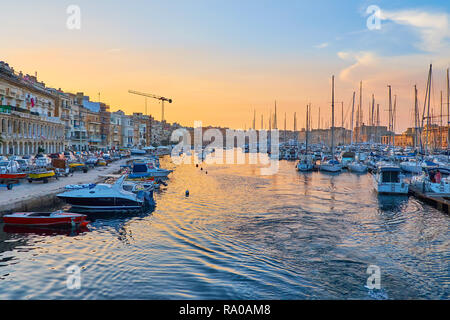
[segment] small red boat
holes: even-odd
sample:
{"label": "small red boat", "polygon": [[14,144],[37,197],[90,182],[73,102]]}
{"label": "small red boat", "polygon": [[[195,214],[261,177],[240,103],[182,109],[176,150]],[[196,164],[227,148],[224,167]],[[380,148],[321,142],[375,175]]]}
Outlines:
{"label": "small red boat", "polygon": [[3,216],[3,222],[7,225],[37,226],[66,226],[79,227],[77,226],[85,227],[89,222],[86,221],[86,215],[67,212],[58,211],[54,212],[21,212]]}
{"label": "small red boat", "polygon": [[5,174],[0,174],[0,179],[22,179],[26,178],[27,174],[25,173],[3,173]]}

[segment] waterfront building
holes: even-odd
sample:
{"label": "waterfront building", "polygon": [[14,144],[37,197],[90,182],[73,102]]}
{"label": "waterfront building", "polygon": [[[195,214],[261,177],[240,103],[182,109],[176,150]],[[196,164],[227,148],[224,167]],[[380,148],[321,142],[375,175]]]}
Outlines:
{"label": "waterfront building", "polygon": [[380,143],[382,139],[383,136],[387,136],[391,134],[386,126],[378,126],[374,125],[372,126],[363,124],[360,126],[358,126],[354,128],[354,142],[363,143],[369,142],[374,143]]}
{"label": "waterfront building", "polygon": [[428,127],[426,124],[423,129],[416,134],[416,128],[409,128],[401,134],[390,135],[386,135],[382,137],[382,143],[388,145],[392,145],[402,147],[412,147],[416,146],[418,148],[423,147],[429,150],[444,149],[448,149],[448,138],[449,126],[440,126],[436,124],[433,124]]}
{"label": "waterfront building", "polygon": [[34,154],[38,152],[40,148],[49,153],[63,151],[65,146],[65,123],[59,118],[59,109],[57,106],[58,97],[47,88],[43,82],[38,82],[37,76],[23,75],[21,72],[17,73],[6,63],[0,61],[0,131],[3,142],[0,146],[0,154],[5,155],[25,155]]}
{"label": "waterfront building", "polygon": [[109,133],[110,131],[109,140],[109,147],[111,148],[118,149],[123,146],[122,124],[122,115],[117,113],[118,112],[112,112],[110,116],[110,128]]}
{"label": "waterfront building", "polygon": [[134,146],[141,147],[150,146],[151,144],[152,121],[151,117],[147,115],[143,115],[142,113],[133,113],[132,118],[134,133],[133,142],[134,140]]}

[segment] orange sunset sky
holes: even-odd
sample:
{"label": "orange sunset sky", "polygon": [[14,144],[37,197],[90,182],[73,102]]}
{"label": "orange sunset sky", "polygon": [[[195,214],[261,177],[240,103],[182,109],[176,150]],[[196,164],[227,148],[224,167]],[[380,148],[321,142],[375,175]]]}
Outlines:
{"label": "orange sunset sky", "polygon": [[[353,90],[358,91],[359,81],[363,81],[363,110],[366,123],[372,92],[380,105],[382,124],[387,125],[388,83],[398,97],[398,113],[396,131],[400,132],[413,124],[413,85],[418,84],[420,106],[422,110],[429,63],[435,68],[432,104],[436,115],[440,109],[440,89],[446,94],[446,70],[449,65],[450,50],[449,3],[442,1],[432,1],[424,7],[414,0],[403,6],[387,1],[377,1],[382,11],[381,30],[369,30],[366,25],[368,15],[365,10],[371,3],[364,1],[348,1],[344,4],[328,1],[320,5],[304,1],[267,2],[248,1],[244,5],[234,0],[226,3],[198,1],[188,3],[182,1],[164,2],[138,1],[131,3],[124,1],[78,1],[81,12],[81,30],[68,30],[66,25],[68,1],[41,1],[39,7],[32,7],[32,1],[5,4],[4,12],[9,12],[2,24],[8,26],[0,51],[0,59],[7,62],[18,71],[31,74],[38,73],[38,78],[49,86],[72,92],[83,92],[97,102],[99,91],[101,101],[108,103],[113,111],[144,112],[144,98],[129,94],[128,89],[160,95],[174,99],[174,104],[166,105],[165,119],[192,127],[195,120],[201,120],[203,124],[242,128],[250,126],[256,108],[258,129],[262,112],[265,124],[276,99],[278,110],[278,127],[282,128],[284,113],[288,116],[288,129],[293,129],[293,114],[297,111],[298,127],[304,127],[306,103],[312,103],[312,127],[317,127],[319,106],[324,124],[330,123],[331,105],[331,75],[336,75],[336,122],[340,125],[342,100],[348,128],[350,121],[350,106]],[[159,101],[148,99],[148,110],[157,120],[162,116]],[[330,14],[323,11],[323,7],[329,7]]]}

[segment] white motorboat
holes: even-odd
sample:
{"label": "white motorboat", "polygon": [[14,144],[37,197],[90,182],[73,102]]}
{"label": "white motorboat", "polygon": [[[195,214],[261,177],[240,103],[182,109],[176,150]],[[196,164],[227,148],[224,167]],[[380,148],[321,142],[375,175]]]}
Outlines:
{"label": "white motorboat", "polygon": [[423,169],[422,164],[421,162],[416,160],[417,159],[409,159],[411,160],[401,162],[400,164],[400,168],[404,171],[410,173],[417,174],[421,173]]}
{"label": "white motorboat", "polygon": [[348,163],[347,168],[348,166],[349,171],[357,173],[364,173],[368,171],[368,166],[365,164],[358,161],[356,161]]}
{"label": "white motorboat", "polygon": [[339,157],[342,164],[343,168],[347,168],[349,163],[351,163],[355,161],[355,152],[351,151],[343,151],[340,155]]}
{"label": "white motorboat", "polygon": [[407,194],[409,190],[409,184],[404,181],[405,176],[402,173],[401,168],[393,164],[387,163],[380,163],[377,169],[377,173],[373,175],[374,182],[374,186],[377,192],[381,194]]}
{"label": "white motorboat", "polygon": [[90,212],[94,213],[101,212],[111,212],[137,210],[144,209],[155,204],[153,197],[153,191],[147,192],[143,190],[136,193],[124,190],[123,185],[125,177],[124,175],[113,184],[98,184],[91,187],[68,191],[57,195],[57,197],[61,199],[67,203],[72,205],[72,210],[76,212]]}
{"label": "white motorboat", "polygon": [[342,165],[339,161],[332,159],[331,160],[327,160],[321,163],[319,167],[319,168],[321,171],[332,172],[338,172],[342,171]]}
{"label": "white motorboat", "polygon": [[444,196],[442,195],[450,196],[450,178],[441,178],[440,173],[438,174],[424,172],[422,175],[412,177],[411,182],[411,186],[413,186],[424,193],[431,193],[435,195],[439,195]]}

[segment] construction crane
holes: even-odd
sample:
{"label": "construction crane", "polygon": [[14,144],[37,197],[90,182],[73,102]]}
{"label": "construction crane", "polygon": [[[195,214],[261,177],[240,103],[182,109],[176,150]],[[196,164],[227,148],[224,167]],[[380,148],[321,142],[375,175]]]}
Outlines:
{"label": "construction crane", "polygon": [[[151,94],[138,92],[137,91],[129,90],[128,92],[132,94],[143,96],[147,98],[151,98],[156,99],[161,101],[162,107],[162,113],[161,120],[163,123],[164,119],[164,102],[166,101],[170,103],[174,100],[167,98]],[[147,100],[145,100],[146,102],[145,106],[146,108],[145,112],[147,115]]]}

